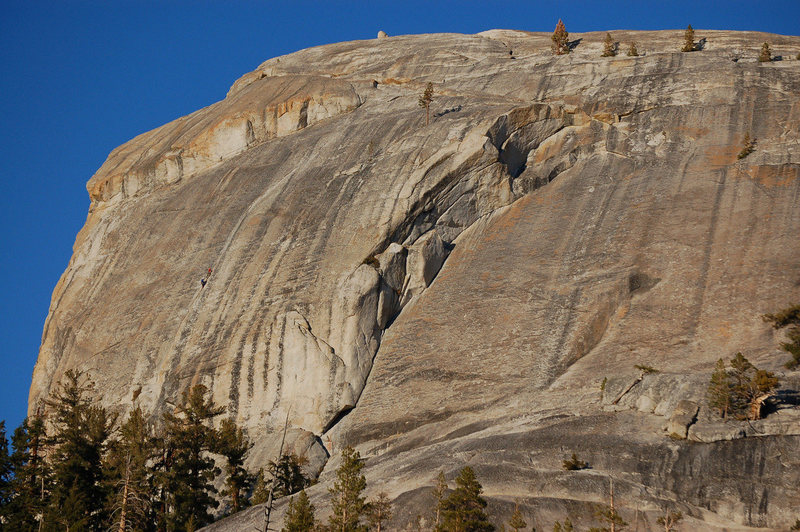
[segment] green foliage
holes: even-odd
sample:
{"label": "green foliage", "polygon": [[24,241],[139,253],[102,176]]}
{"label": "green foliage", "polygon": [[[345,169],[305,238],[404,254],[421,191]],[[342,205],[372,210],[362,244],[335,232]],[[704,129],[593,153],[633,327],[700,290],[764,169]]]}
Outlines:
{"label": "green foliage", "polygon": [[571,459],[562,461],[562,465],[564,470],[572,471],[581,470],[588,468],[589,464],[586,462],[578,459],[576,453],[572,453]]}
{"label": "green foliage", "polygon": [[425,90],[421,96],[418,101],[419,106],[425,108],[426,112],[426,125],[430,124],[429,123],[429,117],[430,105],[433,100],[433,86],[431,82],[428,82]]}
{"label": "green foliage", "polygon": [[255,476],[255,483],[252,496],[251,495],[250,504],[254,505],[266,503],[268,501],[269,491],[269,483],[266,478],[266,475],[262,467]]}
{"label": "green foliage", "polygon": [[222,494],[230,497],[231,511],[235,513],[247,505],[247,500],[241,495],[250,489],[253,479],[244,467],[245,456],[253,445],[244,434],[241,428],[238,427],[232,419],[224,419],[219,431],[216,450],[226,458],[226,471],[225,488]]}
{"label": "green foliage", "polygon": [[758,58],[759,62],[772,62],[772,57],[770,48],[769,43],[765,42],[763,44]]}
{"label": "green foliage", "polygon": [[553,528],[553,532],[573,532],[574,528],[569,518],[566,518],[563,523],[563,524],[557,521],[554,524]]}
{"label": "green foliage", "polygon": [[519,509],[518,504],[515,504],[515,510],[511,518],[508,523],[509,527],[513,529],[516,532],[527,527],[527,523],[525,522]]}
{"label": "green foliage", "polygon": [[5,521],[13,495],[11,484],[13,479],[13,470],[11,462],[11,457],[9,453],[9,444],[6,435],[5,422],[0,420],[0,523]]}
{"label": "green foliage", "polygon": [[620,531],[627,527],[628,523],[624,521],[616,509],[610,506],[606,506],[598,505],[595,510],[595,518],[608,526],[599,527],[593,527],[588,530],[591,532],[607,532],[611,530],[611,525],[613,525],[616,531]]}
{"label": "green foliage", "polygon": [[775,314],[767,314],[762,317],[764,321],[772,323],[774,329],[778,330],[788,326],[787,334],[788,341],[780,344],[782,349],[792,355],[792,359],[784,365],[788,369],[794,369],[800,365],[800,304],[786,308]]}
{"label": "green foliage", "polygon": [[465,466],[455,480],[457,486],[443,503],[441,521],[435,530],[439,532],[465,532],[494,531],[494,526],[489,522],[488,517],[484,511],[487,505],[486,501],[481,497],[482,487],[478,481],[471,467]]}
{"label": "green foliage", "polygon": [[640,56],[639,55],[638,50],[635,42],[632,42],[629,47],[627,52],[627,56],[634,57]]}
{"label": "green foliage", "polygon": [[371,501],[367,505],[367,516],[370,529],[380,532],[384,529],[383,524],[392,518],[392,506],[387,494],[384,491],[378,494],[377,498]]}
{"label": "green foliage", "polygon": [[750,154],[755,150],[755,143],[756,143],[755,139],[751,139],[749,132],[747,132],[743,140],[743,147],[737,156],[738,159],[742,159],[746,157]]}
{"label": "green foliage", "polygon": [[680,512],[668,512],[666,510],[664,516],[660,516],[657,520],[658,524],[664,527],[665,532],[673,532],[678,523],[683,519],[683,514]]}
{"label": "green foliage", "polygon": [[46,439],[46,434],[43,419],[37,415],[26,419],[13,433],[11,442],[14,449],[9,458],[12,477],[9,486],[12,498],[0,513],[3,521],[8,530],[38,530],[40,519],[48,503],[51,483],[51,473],[48,465],[43,458]]}
{"label": "green foliage", "polygon": [[[790,529],[792,531],[800,531],[800,519],[797,519],[795,523]],[[800,59],[800,55],[798,55],[798,59]]]}
{"label": "green foliage", "polygon": [[308,532],[315,529],[315,509],[314,505],[310,503],[305,490],[301,490],[296,499],[292,497],[289,503],[286,516],[286,525],[281,532]]}
{"label": "green foliage", "polygon": [[638,365],[638,364],[634,366],[634,367],[642,372],[642,374],[655,374],[659,372],[660,371],[652,367],[645,365]]}
{"label": "green foliage", "polygon": [[51,458],[53,473],[53,488],[49,507],[45,514],[46,523],[55,523],[70,530],[99,529],[106,518],[104,502],[107,498],[107,491],[102,481],[103,477],[102,461],[115,419],[103,408],[92,404],[88,395],[93,389],[93,385],[80,371],[68,370],[65,374],[65,380],[46,403],[52,411],[53,435],[50,442],[54,449]]}
{"label": "green foliage", "polygon": [[269,462],[269,469],[272,475],[274,484],[274,497],[278,498],[298,492],[310,484],[310,482],[303,472],[302,467],[307,462],[293,453],[288,455],[283,455],[276,463],[272,461]]}
{"label": "green foliage", "polygon": [[553,42],[551,49],[555,55],[561,55],[570,53],[569,42],[569,35],[565,28],[563,21],[560,18],[551,38]]}
{"label": "green foliage", "polygon": [[153,474],[147,463],[156,456],[152,428],[147,422],[141,409],[137,406],[120,429],[120,438],[110,446],[104,465],[104,480],[109,494],[108,509],[110,516],[108,524],[116,530],[145,530],[149,522],[153,505]]}
{"label": "green foliage", "polygon": [[712,374],[707,392],[707,399],[709,407],[718,411],[720,416],[724,419],[727,417],[731,407],[731,382],[723,359],[718,359],[715,370]]}
{"label": "green foliage", "polygon": [[741,419],[759,419],[761,414],[760,409],[761,402],[779,385],[779,381],[773,373],[755,368],[741,353],[737,353],[730,361],[731,369],[727,370],[722,359],[718,361],[710,382],[707,397],[709,406],[719,411],[721,417],[725,418],[730,413]]}
{"label": "green foliage", "polygon": [[166,445],[167,465],[165,479],[166,500],[169,511],[166,516],[169,528],[181,530],[199,528],[213,521],[210,511],[219,505],[214,496],[218,492],[212,483],[220,472],[209,453],[216,451],[217,433],[210,425],[212,419],[224,412],[224,408],[215,406],[210,398],[206,399],[207,389],[202,385],[195,385],[183,394],[181,404],[175,414],[164,414],[164,427],[166,435]]}
{"label": "green foliage", "polygon": [[607,33],[605,38],[604,45],[604,50],[601,56],[604,57],[611,57],[616,56],[616,45],[610,33]]}
{"label": "green foliage", "polygon": [[437,527],[440,523],[441,513],[448,487],[443,471],[440,470],[437,476],[436,484],[433,490],[433,495],[436,501],[435,521],[434,526]]}
{"label": "green foliage", "polygon": [[694,31],[691,25],[688,25],[685,31],[684,40],[684,44],[681,50],[683,52],[690,52],[695,50],[694,37]]}
{"label": "green foliage", "polygon": [[332,498],[333,513],[329,519],[330,530],[339,532],[360,532],[366,529],[360,524],[360,520],[365,510],[365,500],[362,494],[366,486],[366,479],[361,472],[363,465],[359,452],[348,446],[342,450],[342,463],[336,472],[337,480],[329,491]]}

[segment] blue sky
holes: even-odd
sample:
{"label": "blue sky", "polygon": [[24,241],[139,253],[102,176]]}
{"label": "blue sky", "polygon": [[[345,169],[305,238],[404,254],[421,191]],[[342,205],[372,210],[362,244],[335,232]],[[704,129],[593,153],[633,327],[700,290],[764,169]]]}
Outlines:
{"label": "blue sky", "polygon": [[551,32],[560,17],[570,32],[622,29],[682,29],[691,23],[695,29],[754,30],[793,35],[800,35],[800,0],[767,2],[745,1],[597,1],[450,1],[446,2],[392,1],[201,1],[14,1],[0,0],[0,221],[0,420],[5,420],[9,431],[20,424],[25,414],[28,389],[53,288],[67,265],[75,237],[85,221],[89,202],[84,185],[112,149],[136,135],[222,99],[233,81],[268,58],[316,45],[349,40],[374,38],[379,29],[391,35],[442,32],[474,33],[493,28]]}

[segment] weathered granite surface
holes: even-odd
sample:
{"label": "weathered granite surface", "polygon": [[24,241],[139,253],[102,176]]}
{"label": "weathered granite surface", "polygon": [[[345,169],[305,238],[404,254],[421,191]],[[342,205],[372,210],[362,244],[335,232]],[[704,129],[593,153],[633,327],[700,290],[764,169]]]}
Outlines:
{"label": "weathered granite surface", "polygon": [[[547,34],[495,30],[476,35],[444,34],[390,37],[323,46],[272,59],[235,82],[226,99],[118,147],[87,185],[93,203],[68,268],[55,289],[29,399],[32,411],[69,367],[90,371],[107,406],[124,412],[136,403],[155,415],[170,409],[186,386],[202,381],[257,443],[249,462],[256,468],[275,455],[284,418],[290,419],[289,447],[307,455],[322,477],[310,492],[321,513],[342,445],[353,444],[365,455],[370,494],[383,490],[397,501],[393,529],[402,529],[431,508],[430,489],[439,468],[451,479],[465,463],[475,467],[498,525],[519,500],[529,525],[544,528],[566,516],[587,527],[592,504],[606,499],[609,479],[625,520],[651,530],[663,509],[681,509],[688,529],[784,528],[800,516],[800,437],[796,404],[787,401],[755,431],[736,421],[720,428],[704,406],[705,387],[716,360],[741,350],[751,361],[797,385],[797,375],[783,370],[777,335],[759,316],[800,300],[800,63],[800,37],[698,30],[702,51],[680,54],[683,31],[611,32],[622,45],[635,40],[642,57],[600,58],[604,33],[573,34],[574,53],[554,58]],[[259,507],[216,524],[213,529],[240,530],[259,521]],[[436,90],[430,126],[416,102],[429,81]],[[573,451],[592,465],[588,471],[566,472],[559,465]],[[755,59],[764,40],[784,60],[760,65]],[[746,132],[757,139],[755,153],[738,160]],[[198,281],[213,269],[204,289]],[[635,365],[658,369],[645,375]]]}

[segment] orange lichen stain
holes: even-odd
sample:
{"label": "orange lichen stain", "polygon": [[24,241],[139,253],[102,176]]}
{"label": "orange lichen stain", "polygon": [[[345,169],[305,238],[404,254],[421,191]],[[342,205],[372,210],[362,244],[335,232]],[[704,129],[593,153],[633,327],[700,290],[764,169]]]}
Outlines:
{"label": "orange lichen stain", "polygon": [[731,338],[732,334],[732,327],[731,323],[726,321],[719,324],[716,329],[716,333],[719,338],[727,339]]}
{"label": "orange lichen stain", "polygon": [[758,165],[748,167],[747,173],[751,178],[763,186],[768,188],[789,186],[800,177],[800,166],[794,165]]}
{"label": "orange lichen stain", "polygon": [[723,166],[729,166],[737,161],[737,154],[741,151],[741,147],[735,146],[710,146],[706,148],[704,155],[708,166],[714,166],[718,167]]}
{"label": "orange lichen stain", "polygon": [[384,84],[402,85],[403,84],[409,83],[411,80],[407,78],[386,78],[381,82]]}

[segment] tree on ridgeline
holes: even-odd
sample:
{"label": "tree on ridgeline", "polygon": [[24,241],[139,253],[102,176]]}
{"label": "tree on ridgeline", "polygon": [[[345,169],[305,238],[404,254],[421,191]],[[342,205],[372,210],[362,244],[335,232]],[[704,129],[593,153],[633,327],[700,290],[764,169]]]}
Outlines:
{"label": "tree on ridgeline", "polygon": [[772,62],[772,56],[769,43],[764,42],[761,49],[758,60],[761,62]]}
{"label": "tree on ridgeline", "polygon": [[452,491],[443,504],[441,522],[436,528],[436,532],[467,532],[492,531],[496,528],[489,522],[488,517],[484,510],[488,503],[481,497],[482,487],[471,467],[465,466],[455,480],[457,488]]}
{"label": "tree on ridgeline", "polygon": [[48,524],[57,524],[66,529],[100,529],[106,520],[105,503],[107,499],[107,489],[103,482],[103,459],[116,418],[100,406],[93,405],[90,394],[93,390],[93,383],[80,371],[68,370],[58,388],[45,403],[50,410],[54,431],[49,441],[53,449],[50,459],[53,478],[50,503],[44,517]]}
{"label": "tree on ridgeline", "polygon": [[638,57],[639,55],[637,47],[635,42],[631,42],[631,43],[627,52],[627,56],[634,57]]}
{"label": "tree on ridgeline", "polygon": [[312,532],[317,526],[315,518],[315,509],[314,505],[310,503],[305,490],[301,490],[297,496],[290,499],[286,515],[286,524],[281,532]]}
{"label": "tree on ridgeline", "polygon": [[359,452],[348,446],[342,450],[342,463],[336,471],[337,480],[329,490],[332,500],[333,513],[329,518],[329,531],[334,532],[358,532],[366,529],[359,521],[365,511],[366,502],[362,494],[366,486],[366,479],[362,472],[363,466]]}
{"label": "tree on ridgeline", "polygon": [[688,25],[684,35],[684,44],[681,50],[683,52],[690,52],[695,50],[694,37],[694,31],[691,25]]}
{"label": "tree on ridgeline", "polygon": [[218,434],[218,440],[217,451],[226,458],[226,471],[225,488],[222,494],[230,497],[231,510],[234,514],[247,505],[247,499],[242,496],[249,490],[254,478],[244,467],[245,456],[253,445],[244,434],[242,429],[238,427],[232,419],[224,419]]}
{"label": "tree on ridgeline", "polygon": [[800,365],[800,303],[782,310],[775,314],[767,314],[761,317],[767,322],[772,323],[774,329],[778,330],[788,326],[787,334],[788,342],[784,342],[780,344],[782,349],[792,355],[792,359],[784,365],[788,369],[793,369]]}
{"label": "tree on ridgeline", "polygon": [[175,414],[164,413],[164,428],[167,445],[166,453],[169,457],[169,463],[164,474],[166,498],[166,518],[168,527],[173,530],[196,529],[212,522],[213,517],[210,511],[216,508],[219,504],[215,498],[217,491],[212,482],[220,472],[210,454],[216,451],[217,433],[211,425],[212,419],[224,412],[224,408],[215,406],[211,398],[207,398],[207,388],[199,384],[184,392],[181,403]]}
{"label": "tree on ridgeline", "polygon": [[105,479],[109,493],[108,508],[110,529],[125,532],[131,530],[146,530],[152,519],[154,483],[153,471],[149,464],[157,457],[152,427],[146,420],[141,408],[137,406],[130,414],[126,422],[120,427],[119,439],[111,445],[105,463]]}
{"label": "tree on ridgeline", "polygon": [[555,55],[562,55],[570,53],[569,42],[569,35],[562,20],[560,18],[551,37],[553,43],[551,47],[552,50]]}
{"label": "tree on ridgeline", "polygon": [[614,41],[610,33],[607,33],[605,38],[604,45],[604,50],[601,56],[604,57],[611,57],[616,56],[616,46]]}

